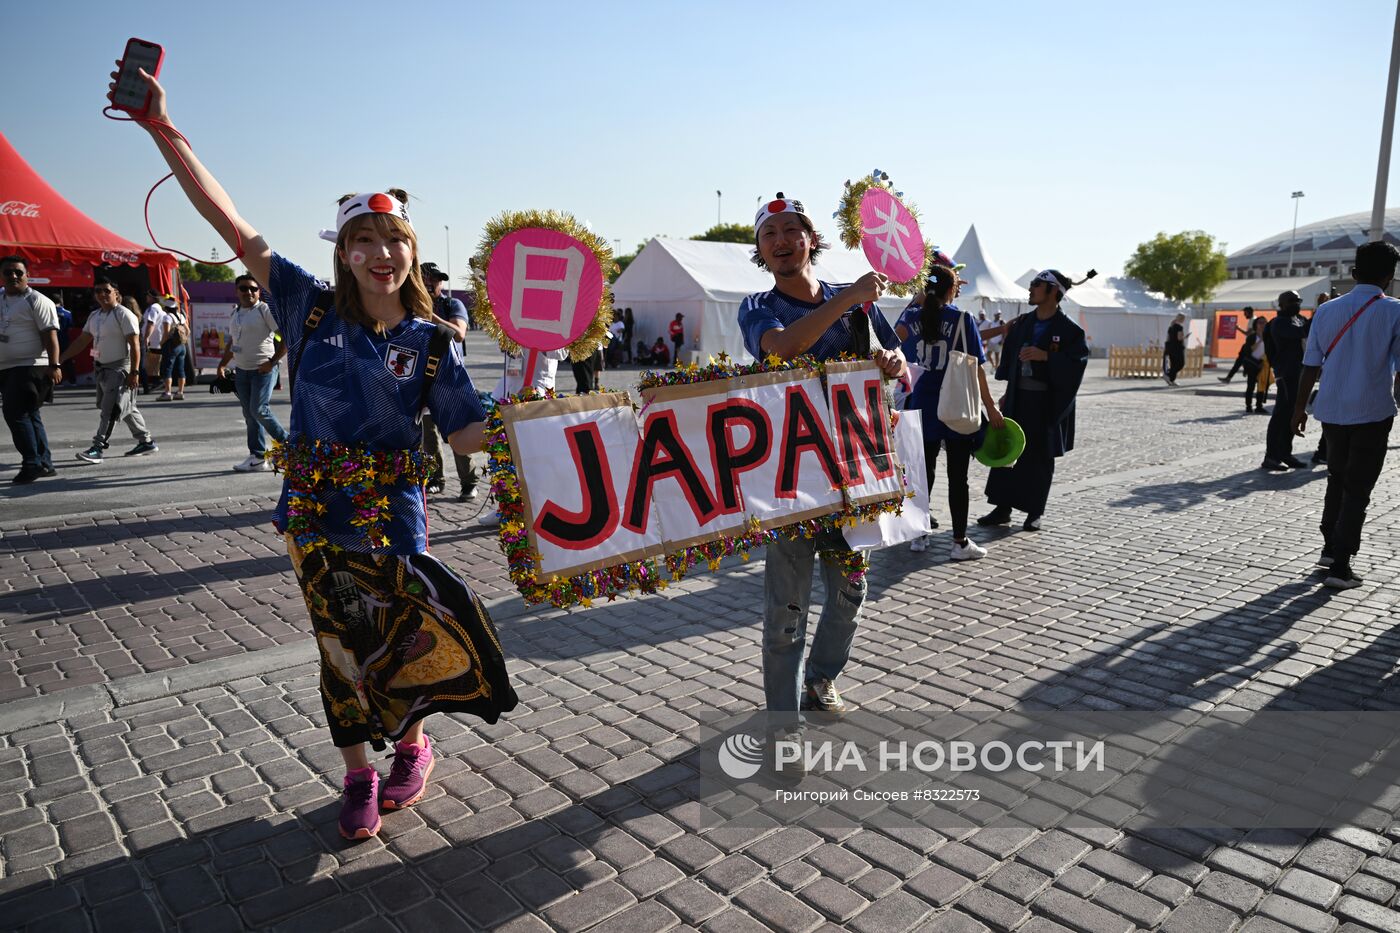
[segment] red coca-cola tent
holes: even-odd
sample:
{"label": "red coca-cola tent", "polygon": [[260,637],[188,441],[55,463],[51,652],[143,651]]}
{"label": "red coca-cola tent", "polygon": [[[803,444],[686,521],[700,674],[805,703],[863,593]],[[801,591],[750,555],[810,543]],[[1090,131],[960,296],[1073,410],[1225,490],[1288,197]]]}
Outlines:
{"label": "red coca-cola tent", "polygon": [[176,258],[169,253],[148,249],[115,234],[93,221],[54,190],[0,134],[0,254],[17,253],[30,261],[30,276],[33,283],[64,287],[92,287],[95,266],[125,265],[148,268],[153,289],[162,294],[175,294],[178,265]]}

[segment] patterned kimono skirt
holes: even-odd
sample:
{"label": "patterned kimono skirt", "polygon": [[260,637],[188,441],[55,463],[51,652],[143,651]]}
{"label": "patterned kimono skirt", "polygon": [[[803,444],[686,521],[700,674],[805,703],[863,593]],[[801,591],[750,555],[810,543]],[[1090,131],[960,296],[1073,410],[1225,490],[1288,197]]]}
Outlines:
{"label": "patterned kimono skirt", "polygon": [[305,598],[321,656],[321,690],[333,743],[341,748],[369,741],[376,750],[402,738],[411,725],[436,712],[468,712],[492,724],[519,702],[509,682],[497,633],[480,599],[455,572],[429,554],[381,555],[317,548],[307,555],[287,536],[288,551]]}

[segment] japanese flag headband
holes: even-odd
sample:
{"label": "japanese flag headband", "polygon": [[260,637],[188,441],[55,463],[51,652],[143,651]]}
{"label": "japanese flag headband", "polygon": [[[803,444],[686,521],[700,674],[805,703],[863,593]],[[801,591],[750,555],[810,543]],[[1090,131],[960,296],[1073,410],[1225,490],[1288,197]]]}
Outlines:
{"label": "japanese flag headband", "polygon": [[412,228],[411,222],[405,204],[390,194],[379,192],[356,194],[346,199],[338,210],[335,230],[324,229],[318,232],[319,237],[330,242],[337,242],[340,233],[350,220],[363,215],[379,213],[396,215]]}
{"label": "japanese flag headband", "polygon": [[[756,235],[766,220],[773,216],[783,213],[797,213],[807,220],[807,214],[801,201],[786,198],[782,192],[778,192],[776,199],[766,203],[760,208],[755,217],[754,228]],[[810,218],[807,223],[810,227]]]}

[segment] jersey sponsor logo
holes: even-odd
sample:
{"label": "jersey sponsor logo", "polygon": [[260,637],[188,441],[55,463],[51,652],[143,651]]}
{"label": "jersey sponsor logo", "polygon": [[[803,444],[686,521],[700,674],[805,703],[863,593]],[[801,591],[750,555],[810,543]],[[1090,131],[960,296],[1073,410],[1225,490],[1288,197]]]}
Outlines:
{"label": "jersey sponsor logo", "polygon": [[411,378],[414,373],[419,355],[418,351],[391,344],[387,347],[386,360],[386,366],[397,379],[404,380]]}

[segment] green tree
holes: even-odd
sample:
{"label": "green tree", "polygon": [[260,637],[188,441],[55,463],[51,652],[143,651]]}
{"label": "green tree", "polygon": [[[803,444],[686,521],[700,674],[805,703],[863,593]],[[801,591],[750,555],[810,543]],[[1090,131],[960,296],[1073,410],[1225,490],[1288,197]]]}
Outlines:
{"label": "green tree", "polygon": [[727,223],[713,226],[703,233],[691,237],[692,240],[703,241],[738,243],[749,245],[754,245],[754,232],[751,225]]}
{"label": "green tree", "polygon": [[1228,276],[1224,244],[1202,231],[1194,230],[1171,235],[1159,233],[1150,241],[1139,244],[1125,266],[1125,274],[1144,282],[1150,289],[1160,292],[1173,301],[1204,301]]}
{"label": "green tree", "polygon": [[186,260],[180,260],[178,268],[181,279],[188,282],[226,282],[231,281],[236,277],[233,269],[227,265],[218,265],[206,263],[197,263]]}
{"label": "green tree", "polygon": [[646,245],[646,241],[637,244],[632,253],[626,255],[614,256],[614,262],[613,269],[609,271],[608,280],[610,283],[616,281]]}

